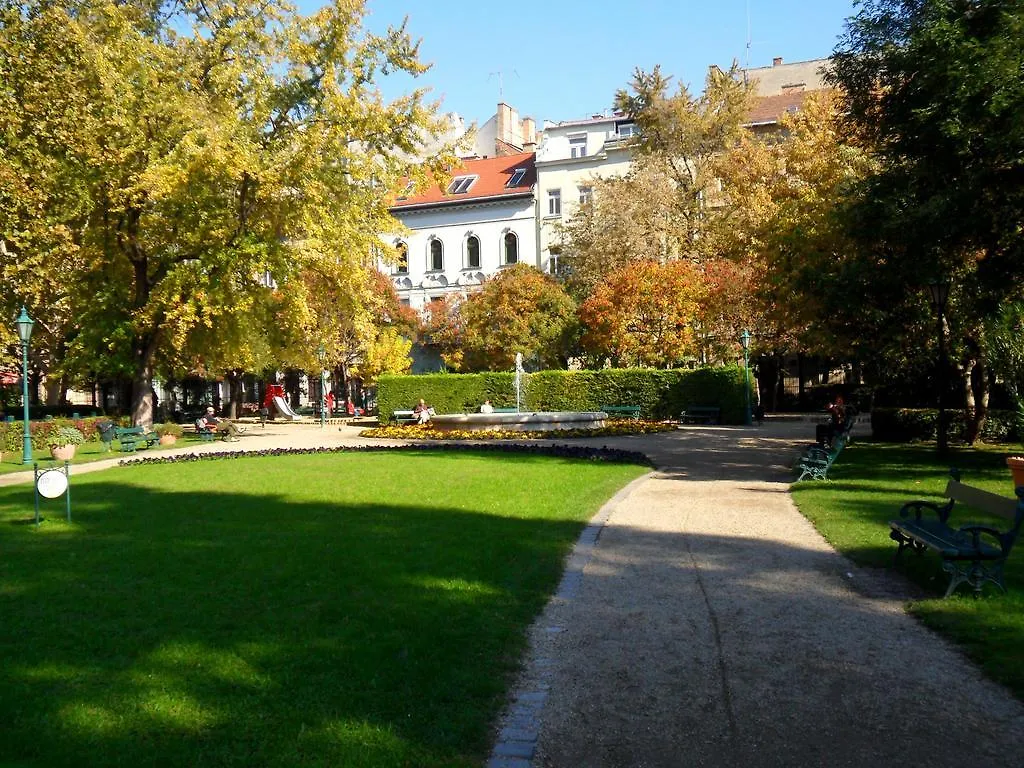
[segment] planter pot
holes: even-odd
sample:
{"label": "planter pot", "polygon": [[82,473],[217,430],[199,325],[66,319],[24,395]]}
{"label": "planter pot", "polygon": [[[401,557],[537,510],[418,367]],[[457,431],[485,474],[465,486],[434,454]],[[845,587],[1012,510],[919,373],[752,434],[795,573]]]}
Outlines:
{"label": "planter pot", "polygon": [[65,461],[72,459],[75,454],[76,446],[72,444],[73,445],[53,446],[50,449],[51,456],[56,460]]}
{"label": "planter pot", "polygon": [[1010,468],[1015,487],[1020,487],[1024,486],[1024,457],[1018,456],[1006,458],[1006,465]]}
{"label": "planter pot", "polygon": [[159,438],[159,444],[162,446],[167,446],[176,444],[177,437],[174,435],[164,435]]}

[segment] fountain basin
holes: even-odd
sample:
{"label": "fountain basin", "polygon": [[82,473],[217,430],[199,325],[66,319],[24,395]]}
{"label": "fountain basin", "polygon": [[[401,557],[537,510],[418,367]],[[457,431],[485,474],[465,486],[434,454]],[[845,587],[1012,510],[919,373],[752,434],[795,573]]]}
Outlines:
{"label": "fountain basin", "polygon": [[596,429],[604,427],[607,414],[601,410],[594,412],[541,412],[450,414],[433,416],[428,423],[434,428],[442,431],[451,430],[476,431],[496,430],[527,431],[548,431],[578,429]]}

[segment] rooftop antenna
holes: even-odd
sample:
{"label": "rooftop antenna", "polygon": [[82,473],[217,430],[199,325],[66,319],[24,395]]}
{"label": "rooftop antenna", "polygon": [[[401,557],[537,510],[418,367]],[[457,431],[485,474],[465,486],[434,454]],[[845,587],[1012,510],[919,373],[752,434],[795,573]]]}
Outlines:
{"label": "rooftop antenna", "polygon": [[[499,71],[489,73],[488,80],[496,76],[498,80],[499,90],[499,102],[504,103],[503,90],[503,72],[499,70]],[[517,71],[513,69],[512,74],[519,78]]]}
{"label": "rooftop antenna", "polygon": [[748,72],[750,64],[750,53],[752,44],[751,37],[751,27],[750,4],[750,0],[746,0],[746,9],[747,31],[745,49],[744,85],[748,84]]}

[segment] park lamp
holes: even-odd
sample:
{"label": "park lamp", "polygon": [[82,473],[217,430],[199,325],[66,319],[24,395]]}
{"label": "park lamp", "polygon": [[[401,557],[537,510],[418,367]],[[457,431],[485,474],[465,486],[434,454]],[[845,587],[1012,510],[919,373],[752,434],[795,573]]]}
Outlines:
{"label": "park lamp", "polygon": [[745,351],[749,349],[751,335],[747,329],[744,329],[740,335],[740,342],[742,347]]}
{"label": "park lamp", "polygon": [[23,344],[28,344],[33,330],[34,322],[28,315],[25,307],[23,306],[19,315],[16,319],[16,325],[19,338]]}
{"label": "park lamp", "polygon": [[23,400],[23,451],[22,462],[25,466],[32,462],[31,434],[30,429],[28,366],[28,349],[34,323],[27,313],[24,304],[15,322],[22,349],[22,359],[23,373],[22,378]]}
{"label": "park lamp", "polygon": [[950,287],[949,282],[944,280],[933,280],[927,284],[931,306],[936,313],[941,315],[945,310],[948,298]]}

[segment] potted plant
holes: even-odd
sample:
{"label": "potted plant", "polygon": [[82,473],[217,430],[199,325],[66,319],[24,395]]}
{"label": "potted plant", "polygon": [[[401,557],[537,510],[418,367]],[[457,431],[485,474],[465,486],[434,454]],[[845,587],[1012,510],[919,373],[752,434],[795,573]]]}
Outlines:
{"label": "potted plant", "polygon": [[178,438],[184,434],[183,428],[179,425],[172,422],[161,424],[154,426],[154,430],[160,437],[159,444],[165,446],[175,444]]}
{"label": "potted plant", "polygon": [[62,426],[54,430],[47,438],[47,443],[52,457],[57,460],[68,461],[74,456],[76,447],[84,442],[84,437],[81,431],[74,427]]}
{"label": "potted plant", "polygon": [[1011,456],[1006,459],[1006,463],[1010,470],[1012,475],[1015,488],[1024,486],[1024,457],[1020,456]]}

